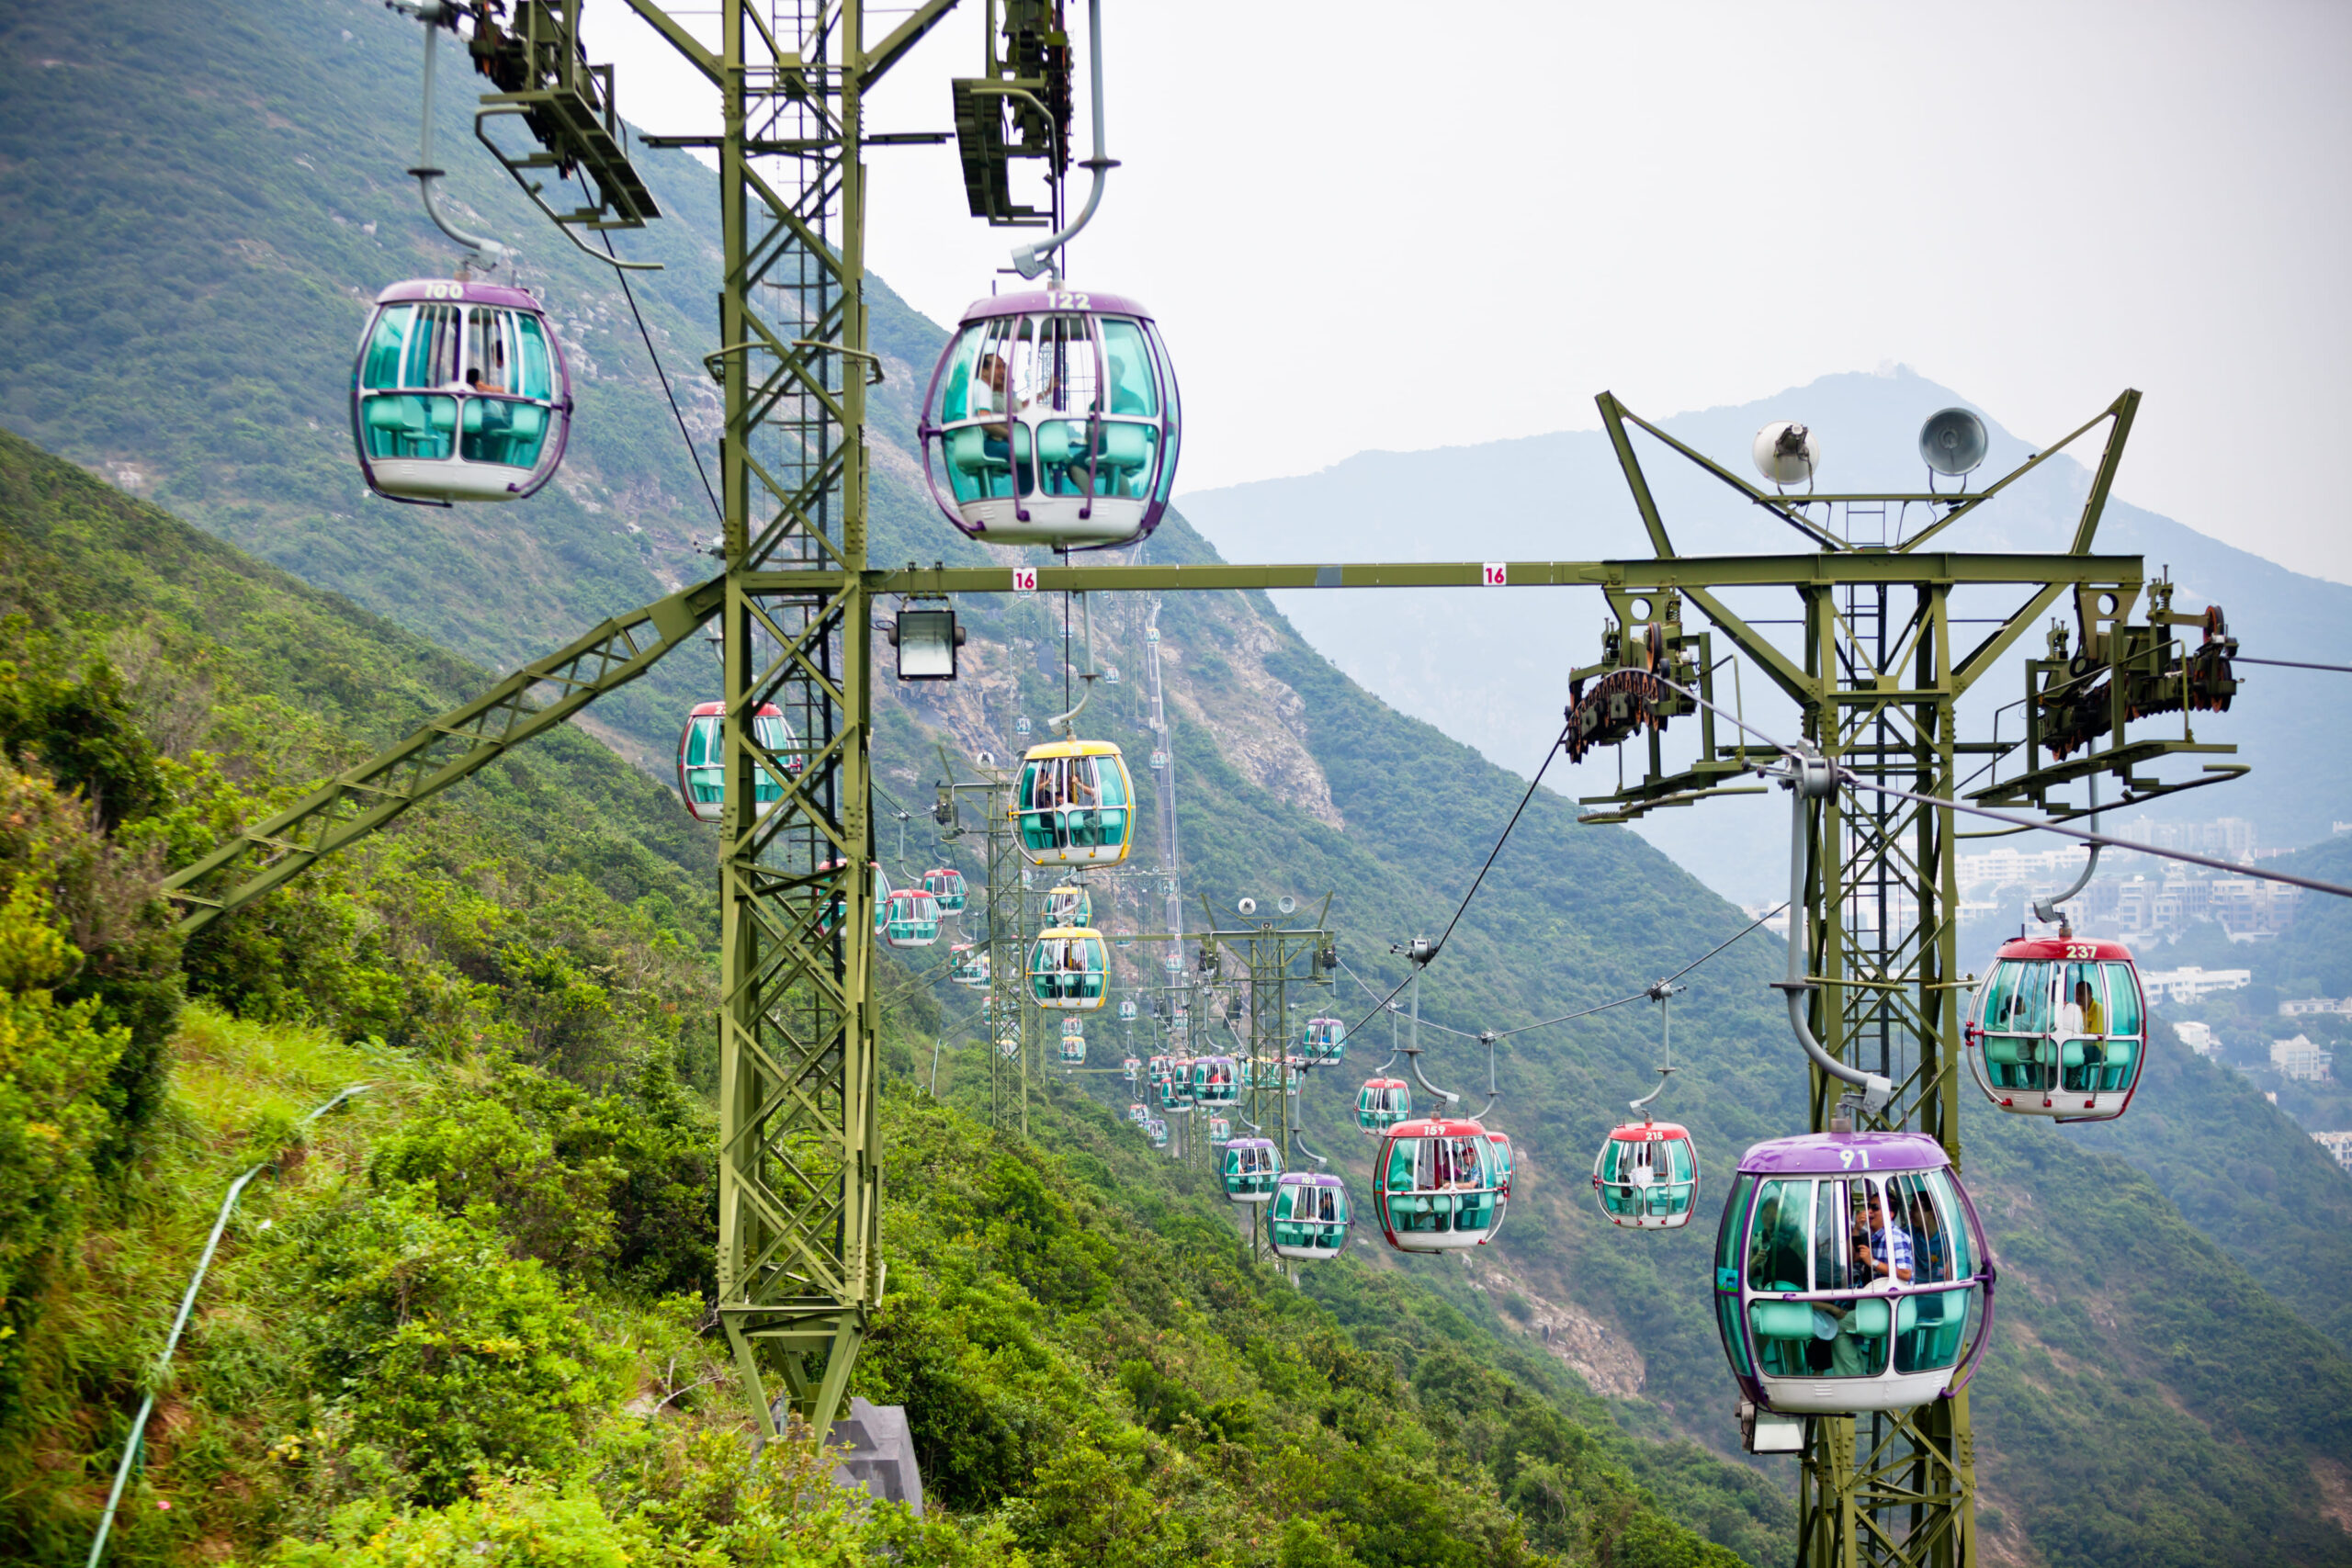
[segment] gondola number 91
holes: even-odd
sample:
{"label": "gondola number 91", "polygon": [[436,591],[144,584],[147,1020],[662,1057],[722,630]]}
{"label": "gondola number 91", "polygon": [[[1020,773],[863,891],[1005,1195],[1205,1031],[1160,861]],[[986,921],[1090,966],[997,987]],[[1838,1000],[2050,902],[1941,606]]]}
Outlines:
{"label": "gondola number 91", "polygon": [[1869,1151],[1846,1148],[1839,1150],[1841,1168],[1849,1170],[1853,1168],[1858,1159],[1863,1169],[1870,1168]]}

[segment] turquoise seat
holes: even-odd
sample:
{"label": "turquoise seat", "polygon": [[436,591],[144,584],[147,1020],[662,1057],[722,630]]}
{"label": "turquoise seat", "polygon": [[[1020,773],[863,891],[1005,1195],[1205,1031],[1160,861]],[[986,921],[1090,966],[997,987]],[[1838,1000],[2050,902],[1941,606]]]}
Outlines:
{"label": "turquoise seat", "polygon": [[1150,434],[1146,426],[1121,423],[1106,423],[1102,429],[1102,449],[1097,460],[1102,467],[1123,470],[1138,469],[1149,462]]}
{"label": "turquoise seat", "polygon": [[1039,461],[1047,466],[1063,466],[1070,462],[1073,455],[1080,450],[1082,443],[1069,421],[1047,420],[1036,426],[1036,446]]}
{"label": "turquoise seat", "polygon": [[456,407],[452,399],[401,394],[367,398],[361,412],[369,457],[443,458],[449,455],[451,435],[456,426]]}
{"label": "turquoise seat", "polygon": [[1895,1321],[1898,1333],[1896,1368],[1899,1372],[1937,1370],[1951,1366],[1956,1359],[1967,1308],[1965,1291],[1951,1291],[1902,1298],[1898,1303]]}
{"label": "turquoise seat", "polygon": [[990,455],[987,450],[987,439],[980,426],[965,426],[948,432],[945,437],[949,462],[960,473],[975,476],[1007,473],[1010,466],[1007,457]]}
{"label": "turquoise seat", "polygon": [[1884,1298],[1866,1298],[1855,1303],[1846,1323],[1849,1333],[1865,1337],[1883,1337],[1889,1331],[1890,1303]]}
{"label": "turquoise seat", "polygon": [[1806,1340],[1814,1336],[1815,1311],[1808,1303],[1757,1301],[1749,1304],[1750,1325],[1757,1337],[1780,1340]]}

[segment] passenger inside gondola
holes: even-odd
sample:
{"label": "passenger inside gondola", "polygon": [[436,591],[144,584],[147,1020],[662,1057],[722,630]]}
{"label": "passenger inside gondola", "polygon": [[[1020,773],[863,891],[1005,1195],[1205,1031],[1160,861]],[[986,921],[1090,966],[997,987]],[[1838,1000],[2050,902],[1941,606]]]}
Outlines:
{"label": "passenger inside gondola", "polygon": [[2058,1027],[2062,1088],[2075,1093],[2095,1092],[2098,1087],[2105,1060],[2106,1017],[2094,981],[2098,970],[2097,964],[2073,964],[2066,965],[2067,998],[2060,1007]]}
{"label": "passenger inside gondola", "polygon": [[1951,1277],[1946,1242],[1930,1195],[1917,1187],[1916,1179],[1899,1179],[1897,1185],[1905,1190],[1906,1218],[1916,1278],[1921,1283],[1947,1281]]}
{"label": "passenger inside gondola", "polygon": [[1867,1184],[1864,1195],[1860,1199],[1861,1225],[1857,1230],[1858,1237],[1866,1236],[1871,1277],[1881,1280],[1890,1280],[1905,1285],[1912,1282],[1914,1276],[1912,1243],[1907,1229],[1888,1224],[1880,1191],[1875,1184]]}
{"label": "passenger inside gondola", "polygon": [[1095,756],[1036,758],[1024,771],[1020,807],[1024,845],[1033,852],[1118,847],[1126,831],[1125,787],[1115,766],[1103,767]]}

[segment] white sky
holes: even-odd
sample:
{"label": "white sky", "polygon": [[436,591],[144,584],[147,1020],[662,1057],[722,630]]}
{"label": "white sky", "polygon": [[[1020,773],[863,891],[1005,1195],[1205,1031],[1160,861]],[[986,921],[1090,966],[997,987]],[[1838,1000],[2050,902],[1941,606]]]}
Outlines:
{"label": "white sky", "polygon": [[[2301,570],[2352,582],[2352,526],[2338,457],[2352,407],[2352,4],[1846,5],[1387,4],[1371,0],[1105,0],[1110,152],[1123,162],[1094,226],[1072,249],[1072,282],[1137,295],[1155,310],[1181,369],[1188,423],[1181,492],[1318,469],[1359,451],[1453,446],[1594,425],[1592,394],[1609,387],[1650,416],[1749,400],[1826,373],[1901,361],[1962,392],[2027,438],[2055,439],[2133,385],[2146,393],[2118,494]],[[967,215],[953,145],[871,151],[870,264],[921,310],[949,323],[1030,231],[992,231]],[[717,100],[614,0],[588,7],[591,58],[617,62],[622,111],[651,130],[711,130]],[[869,100],[868,131],[950,130],[949,77],[978,71],[982,0],[966,0]],[[885,33],[902,13],[874,11],[868,31]]]}

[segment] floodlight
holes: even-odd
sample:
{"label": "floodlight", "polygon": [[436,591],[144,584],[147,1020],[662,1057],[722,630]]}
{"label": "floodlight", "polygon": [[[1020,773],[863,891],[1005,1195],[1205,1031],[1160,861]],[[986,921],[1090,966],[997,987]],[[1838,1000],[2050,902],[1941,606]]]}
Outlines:
{"label": "floodlight", "polygon": [[897,650],[898,678],[901,681],[946,681],[957,678],[957,650],[966,639],[966,631],[958,626],[952,607],[923,608],[905,607],[899,612],[890,635]]}
{"label": "floodlight", "polygon": [[1808,426],[1781,420],[1767,425],[1758,433],[1752,446],[1753,462],[1765,479],[1777,485],[1810,484],[1816,475],[1820,460],[1819,442]]}

